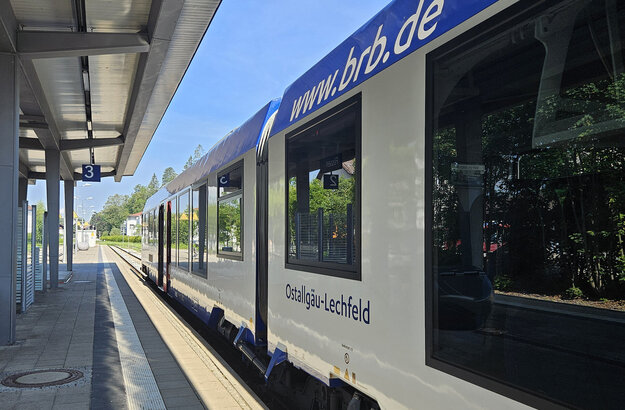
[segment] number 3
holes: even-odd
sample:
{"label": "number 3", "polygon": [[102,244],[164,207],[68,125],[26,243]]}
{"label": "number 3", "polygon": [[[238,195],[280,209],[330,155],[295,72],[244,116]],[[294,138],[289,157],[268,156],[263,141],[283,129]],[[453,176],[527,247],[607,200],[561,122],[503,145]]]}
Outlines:
{"label": "number 3", "polygon": [[93,168],[93,166],[89,165],[87,166],[85,166],[86,174],[83,176],[90,179],[94,177]]}

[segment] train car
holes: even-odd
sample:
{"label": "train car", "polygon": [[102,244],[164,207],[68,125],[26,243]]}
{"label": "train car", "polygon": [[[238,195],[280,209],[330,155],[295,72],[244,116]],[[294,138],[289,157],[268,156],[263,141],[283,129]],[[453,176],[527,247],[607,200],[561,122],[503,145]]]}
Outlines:
{"label": "train car", "polygon": [[[564,408],[620,409],[625,398],[625,356],[621,341],[625,337],[624,284],[625,147],[622,143],[625,126],[625,3],[614,0],[395,0],[286,89],[272,125],[268,120],[253,155],[240,153],[212,170],[207,182],[208,276],[184,272],[174,294],[216,327],[237,331],[233,341],[268,378],[282,378],[285,386],[293,386],[292,368],[308,374],[309,408]],[[243,187],[255,187],[245,197],[240,226],[219,222],[215,208],[231,206],[237,195],[224,187],[222,201],[217,195],[221,176],[230,181],[238,160],[244,157]],[[156,207],[167,195],[158,193],[146,208],[147,224],[160,222]],[[157,229],[144,240],[156,250],[167,238]],[[235,237],[243,237],[242,263],[228,238]],[[146,270],[159,272],[158,258],[146,259]]]}
{"label": "train car", "polygon": [[619,312],[531,298],[529,293],[558,294],[574,286],[597,300],[602,294],[623,299],[622,242],[617,214],[623,211],[624,126],[624,69],[625,3],[616,1],[400,0],[393,2],[286,89],[269,141],[268,288],[268,350],[286,351],[289,361],[329,385],[347,384],[385,408],[507,408],[540,407],[620,408],[625,400],[625,349],[619,347],[625,316]]}
{"label": "train car", "polygon": [[250,339],[255,335],[256,309],[256,278],[255,219],[246,215],[255,215],[256,150],[259,140],[266,139],[280,100],[273,100],[242,125],[227,135],[194,164],[145,202],[142,261],[143,271],[165,292],[180,302],[205,322],[214,326],[224,318],[238,328],[249,329]]}

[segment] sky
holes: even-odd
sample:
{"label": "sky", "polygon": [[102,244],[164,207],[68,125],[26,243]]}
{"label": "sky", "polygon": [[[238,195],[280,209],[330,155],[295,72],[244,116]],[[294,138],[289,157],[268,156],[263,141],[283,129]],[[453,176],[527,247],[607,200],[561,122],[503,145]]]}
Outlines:
{"label": "sky", "polygon": [[[154,173],[160,181],[164,169],[171,166],[179,173],[199,143],[206,151],[231,130],[239,126],[271,100],[281,96],[286,88],[384,7],[390,0],[265,0],[223,0],[134,175],[116,183],[112,177],[105,178],[99,183],[77,182],[75,208],[80,215],[88,217],[91,211],[100,211],[110,195],[119,194],[130,195],[137,184],[147,185]],[[28,203],[45,202],[45,181],[37,181],[36,185],[28,187]],[[63,207],[63,186],[61,185],[61,207]]]}

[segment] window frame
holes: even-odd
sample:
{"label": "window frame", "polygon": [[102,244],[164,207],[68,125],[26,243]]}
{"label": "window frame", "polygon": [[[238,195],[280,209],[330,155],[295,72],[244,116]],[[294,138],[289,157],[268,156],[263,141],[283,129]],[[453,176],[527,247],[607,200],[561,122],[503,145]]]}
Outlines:
{"label": "window frame", "polygon": [[[359,93],[309,121],[285,135],[284,153],[285,163],[284,168],[285,186],[285,230],[284,234],[285,240],[285,260],[284,265],[285,269],[303,271],[322,275],[362,281],[361,262],[361,199],[362,173],[361,168],[362,148],[362,93]],[[303,136],[310,129],[326,121],[330,121],[334,117],[348,111],[352,109],[356,117],[355,124],[355,169],[356,185],[355,202],[352,206],[354,217],[355,242],[354,251],[354,264],[350,265],[331,262],[322,262],[307,260],[297,261],[289,260],[289,208],[288,169],[289,163],[288,148],[289,140],[293,140]]]}
{"label": "window frame", "polygon": [[191,224],[190,217],[188,217],[187,244],[187,258],[186,262],[187,264],[186,268],[180,265],[181,260],[180,255],[180,222],[179,215],[181,211],[180,206],[180,198],[185,195],[187,196],[187,208],[190,212],[191,202],[190,188],[186,188],[180,192],[176,195],[177,211],[176,220],[177,218],[177,251],[176,266],[180,269],[184,271],[191,272],[191,257],[189,252],[191,251],[189,247],[190,245],[190,238],[191,234],[190,230]]}
{"label": "window frame", "polygon": [[[244,196],[245,182],[244,173],[245,171],[243,158],[241,160],[218,171],[216,175],[217,196],[216,201],[216,256],[222,258],[243,261],[245,248],[244,245],[244,229],[245,225],[244,220],[244,209],[245,201]],[[241,237],[239,238],[241,251],[239,252],[220,251],[219,240],[219,206],[221,201],[226,201],[235,198],[240,196],[240,211]],[[221,196],[219,189],[219,177],[236,169],[241,168],[241,187],[238,191],[231,192]]]}
{"label": "window frame", "polygon": [[[201,199],[201,187],[204,186],[204,199],[205,203],[204,222],[205,222],[204,229],[204,264],[205,266],[204,271],[193,270],[194,261],[193,237],[193,225],[191,216],[190,218],[190,225],[189,229],[190,235],[190,243],[189,243],[191,252],[190,257],[190,272],[195,275],[204,278],[208,278],[208,190],[209,186],[207,180],[203,180],[196,183],[190,187],[190,213],[193,213],[195,204],[193,199],[195,191],[198,191],[199,202]],[[198,222],[198,230],[199,228],[199,220]]]}
{"label": "window frame", "polygon": [[434,161],[433,152],[435,107],[433,103],[435,95],[434,82],[435,61],[451,53],[469,50],[482,43],[488,42],[488,38],[506,31],[512,26],[551,8],[561,1],[533,2],[522,0],[467,30],[441,46],[426,53],[425,74],[425,120],[424,124],[425,146],[425,155],[424,214],[425,222],[423,247],[424,251],[425,313],[425,365],[466,382],[535,408],[554,409],[565,409],[570,408],[565,404],[548,398],[501,381],[456,364],[452,364],[434,357],[434,331],[435,315],[438,311],[437,290],[435,286],[433,266],[433,251],[434,247],[433,236],[433,171]]}

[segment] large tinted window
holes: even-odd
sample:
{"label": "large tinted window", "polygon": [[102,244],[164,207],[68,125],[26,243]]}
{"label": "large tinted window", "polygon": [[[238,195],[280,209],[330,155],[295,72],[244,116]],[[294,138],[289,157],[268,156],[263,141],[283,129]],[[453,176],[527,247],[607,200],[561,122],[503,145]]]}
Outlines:
{"label": "large tinted window", "polygon": [[[622,47],[625,43],[625,3],[616,1],[562,1],[555,8],[530,11],[505,27],[432,57],[431,129],[432,159],[431,183],[432,265],[429,273],[432,286],[431,364],[445,362],[463,370],[458,375],[483,382],[493,379],[532,394],[570,406],[595,409],[622,408],[625,398],[625,316],[624,312],[625,282],[625,63]],[[535,2],[522,2],[524,12]]]}
{"label": "large tinted window", "polygon": [[178,196],[178,266],[188,271],[190,255],[189,248],[190,228],[189,193],[188,191]]}
{"label": "large tinted window", "polygon": [[192,272],[205,276],[207,271],[206,266],[207,249],[206,242],[206,220],[207,211],[206,204],[207,196],[206,185],[202,185],[192,190],[192,205],[193,209],[192,216],[192,256],[193,260],[192,265]]}
{"label": "large tinted window", "polygon": [[242,251],[242,217],[243,195],[243,165],[239,164],[218,174],[218,207],[217,211],[218,227],[218,245],[217,254],[221,256],[231,257],[241,259],[243,254]]}
{"label": "large tinted window", "polygon": [[356,277],[358,245],[356,223],[359,219],[358,192],[360,128],[360,106],[359,99],[354,99],[332,111],[322,118],[304,126],[303,131],[296,131],[288,136],[286,141],[288,190],[287,194],[288,226],[287,233],[288,261],[292,268],[304,268],[322,273]]}

